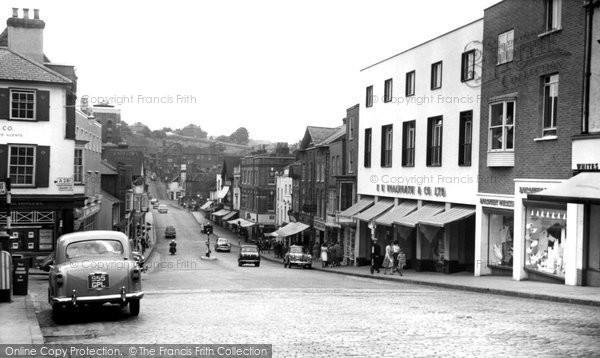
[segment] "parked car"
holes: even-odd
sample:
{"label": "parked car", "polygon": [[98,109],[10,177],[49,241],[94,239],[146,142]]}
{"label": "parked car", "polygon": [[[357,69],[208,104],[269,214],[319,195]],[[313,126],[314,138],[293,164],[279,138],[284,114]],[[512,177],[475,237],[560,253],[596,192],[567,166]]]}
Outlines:
{"label": "parked car", "polygon": [[231,245],[228,239],[226,238],[218,238],[215,244],[215,251],[223,251],[230,252],[231,250]]}
{"label": "parked car", "polygon": [[160,204],[157,198],[152,198],[150,202],[153,208],[156,209],[158,208]]}
{"label": "parked car", "polygon": [[176,230],[174,226],[168,226],[165,228],[165,232],[164,234],[166,239],[171,238],[176,238]]}
{"label": "parked car", "polygon": [[167,213],[168,211],[168,206],[165,204],[160,204],[158,207],[158,212],[161,213]]}
{"label": "parked car", "polygon": [[304,252],[304,247],[297,245],[292,245],[289,250],[285,255],[283,262],[284,262],[284,267],[292,268],[293,265],[300,266],[304,268],[312,268],[312,256],[309,254]]}
{"label": "parked car", "polygon": [[238,266],[242,266],[244,264],[253,264],[259,268],[261,259],[259,251],[257,245],[241,245],[238,257]]}
{"label": "parked car", "polygon": [[107,303],[116,304],[123,306],[129,305],[129,311],[132,316],[137,316],[140,311],[140,301],[144,295],[141,284],[141,271],[132,253],[127,237],[124,233],[113,231],[86,231],[66,234],[61,236],[57,241],[54,264],[50,269],[49,276],[48,301],[52,307],[55,318],[59,318],[64,308],[86,305],[95,305]]}

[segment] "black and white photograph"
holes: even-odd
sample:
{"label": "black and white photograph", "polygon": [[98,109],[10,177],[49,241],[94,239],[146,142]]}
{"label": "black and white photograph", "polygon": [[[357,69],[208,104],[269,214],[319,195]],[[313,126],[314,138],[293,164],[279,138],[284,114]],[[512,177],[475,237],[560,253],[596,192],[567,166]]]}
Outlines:
{"label": "black and white photograph", "polygon": [[600,357],[600,0],[359,0],[147,1],[5,0],[0,3],[0,357],[233,357]]}

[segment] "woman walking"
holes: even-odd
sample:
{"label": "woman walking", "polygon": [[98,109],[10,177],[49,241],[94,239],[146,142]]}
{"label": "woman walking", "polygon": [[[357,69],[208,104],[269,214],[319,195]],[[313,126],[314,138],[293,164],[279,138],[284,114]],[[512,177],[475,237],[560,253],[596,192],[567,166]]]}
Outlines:
{"label": "woman walking", "polygon": [[385,255],[383,265],[384,270],[384,274],[387,274],[387,270],[390,269],[391,273],[392,274],[393,274],[392,267],[393,261],[391,244],[388,242],[385,249]]}

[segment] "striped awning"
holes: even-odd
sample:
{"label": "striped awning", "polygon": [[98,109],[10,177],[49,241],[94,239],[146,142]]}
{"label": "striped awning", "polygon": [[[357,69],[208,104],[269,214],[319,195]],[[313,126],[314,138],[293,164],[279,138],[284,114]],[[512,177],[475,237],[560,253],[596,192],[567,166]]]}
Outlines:
{"label": "striped awning", "polygon": [[410,227],[415,227],[421,221],[438,214],[444,211],[445,205],[437,203],[428,203],[423,205],[420,209],[402,218],[394,220],[394,223],[405,226]]}
{"label": "striped awning", "polygon": [[238,212],[234,210],[235,211],[232,211],[227,214],[223,217],[223,220],[228,221],[226,220],[231,220],[234,216],[238,214]]}
{"label": "striped awning", "polygon": [[214,216],[219,217],[224,216],[229,213],[230,213],[230,210],[222,209],[212,214]]}
{"label": "striped awning", "polygon": [[309,228],[309,225],[304,224],[299,222],[292,222],[283,227],[276,231],[278,237],[285,237],[293,235],[303,231]]}
{"label": "striped awning", "polygon": [[354,216],[356,214],[366,209],[374,204],[374,201],[371,199],[360,199],[359,201],[354,204],[350,207],[338,214],[341,217],[346,217],[350,218]]}
{"label": "striped awning", "polygon": [[201,210],[205,210],[209,208],[212,205],[213,201],[208,201],[200,207]]}
{"label": "striped awning", "polygon": [[218,195],[218,199],[223,199],[227,194],[229,190],[229,186],[225,186],[218,192],[217,197]]}
{"label": "striped awning", "polygon": [[417,209],[417,201],[408,200],[404,201],[397,206],[392,209],[375,220],[376,223],[381,225],[388,226],[392,226],[395,220],[399,220]]}
{"label": "striped awning", "polygon": [[475,214],[475,208],[469,207],[458,206],[452,208],[437,215],[428,217],[423,219],[418,222],[421,224],[442,227],[448,224],[471,216]]}
{"label": "striped awning", "polygon": [[353,216],[356,219],[365,221],[369,221],[378,216],[382,214],[394,206],[394,200],[385,200],[385,199],[377,202],[372,206],[366,210]]}
{"label": "striped awning", "polygon": [[230,224],[239,225],[237,226],[245,227],[249,227],[257,224],[255,223],[244,219],[238,218],[240,219],[237,219],[226,221]]}

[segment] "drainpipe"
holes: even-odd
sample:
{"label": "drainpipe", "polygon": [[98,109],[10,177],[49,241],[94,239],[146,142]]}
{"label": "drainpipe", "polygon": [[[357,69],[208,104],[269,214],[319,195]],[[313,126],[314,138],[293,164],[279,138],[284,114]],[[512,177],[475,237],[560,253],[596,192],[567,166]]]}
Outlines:
{"label": "drainpipe", "polygon": [[590,91],[591,69],[591,63],[593,24],[593,15],[597,1],[592,0],[588,0],[583,3],[586,8],[585,25],[584,68],[582,114],[583,114],[582,121],[582,134],[586,134],[589,133],[589,123]]}

